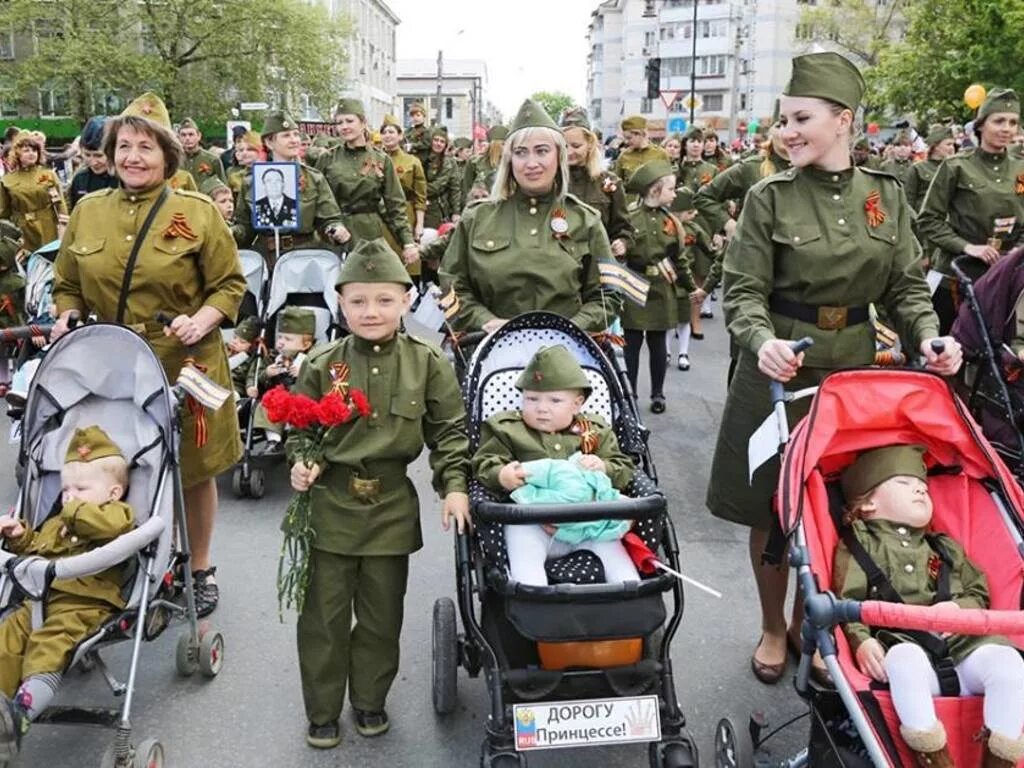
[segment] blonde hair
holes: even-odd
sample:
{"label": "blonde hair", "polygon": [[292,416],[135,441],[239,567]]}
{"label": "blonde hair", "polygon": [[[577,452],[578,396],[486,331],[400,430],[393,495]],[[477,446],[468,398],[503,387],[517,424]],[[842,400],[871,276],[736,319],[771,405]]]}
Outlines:
{"label": "blonde hair", "polygon": [[489,199],[496,200],[508,200],[518,188],[512,170],[512,153],[520,146],[533,137],[550,139],[555,146],[558,154],[558,166],[554,186],[554,193],[557,200],[563,200],[568,191],[568,180],[567,149],[565,139],[560,130],[539,126],[520,129],[509,136],[504,145],[500,164],[497,171]]}
{"label": "blonde hair", "polygon": [[45,167],[46,163],[45,138],[41,132],[31,131],[20,131],[14,138],[6,158],[8,168],[13,171],[22,169],[20,161],[20,149],[28,144],[35,148],[38,154],[36,165]]}
{"label": "blonde hair", "polygon": [[770,137],[759,145],[760,153],[763,159],[759,167],[760,178],[765,178],[773,175],[777,173],[777,168],[773,159],[772,140]]}
{"label": "blonde hair", "polygon": [[587,144],[587,154],[583,165],[588,176],[592,179],[599,179],[602,173],[601,164],[601,160],[597,147],[598,145],[596,136],[593,132],[581,126],[568,126],[562,129],[563,136],[570,130],[580,130]]}
{"label": "blonde hair", "polygon": [[501,160],[505,139],[497,139],[489,142],[486,154],[487,161],[492,169],[497,168]]}
{"label": "blonde hair", "polygon": [[658,207],[658,203],[651,201],[656,201],[665,189],[669,177],[665,176],[657,180],[651,184],[644,193],[643,198],[643,204],[650,208]]}
{"label": "blonde hair", "polygon": [[122,489],[122,498],[127,489],[129,474],[128,463],[123,457],[114,455],[95,459],[89,462],[68,462],[64,464],[62,471],[62,477],[67,473],[79,473],[78,476],[91,471],[101,475],[112,485],[119,485]]}

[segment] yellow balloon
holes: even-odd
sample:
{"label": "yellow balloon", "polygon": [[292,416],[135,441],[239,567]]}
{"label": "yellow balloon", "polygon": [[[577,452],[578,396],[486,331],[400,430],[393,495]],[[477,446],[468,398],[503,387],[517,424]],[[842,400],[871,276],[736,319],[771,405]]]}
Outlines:
{"label": "yellow balloon", "polygon": [[981,84],[972,84],[965,90],[964,97],[964,101],[967,106],[972,109],[978,109],[983,103],[987,94],[986,89]]}

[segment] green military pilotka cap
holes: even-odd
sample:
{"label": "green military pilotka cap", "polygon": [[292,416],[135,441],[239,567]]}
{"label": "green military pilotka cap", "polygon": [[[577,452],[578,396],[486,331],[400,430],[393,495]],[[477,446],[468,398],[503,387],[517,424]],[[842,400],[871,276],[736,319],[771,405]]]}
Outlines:
{"label": "green military pilotka cap", "polygon": [[355,115],[365,120],[365,108],[362,100],[351,98],[344,98],[339,101],[334,111],[334,115],[344,115],[346,114]]}
{"label": "green military pilotka cap", "polygon": [[457,149],[467,149],[472,147],[472,141],[467,137],[458,137],[453,140],[452,145]]}
{"label": "green military pilotka cap", "polygon": [[855,461],[841,473],[841,484],[844,495],[848,502],[872,490],[885,481],[897,476],[912,476],[926,481],[927,473],[923,458],[926,448],[922,445],[893,445],[867,451],[860,454]]}
{"label": "green military pilotka cap", "polygon": [[929,129],[925,142],[929,147],[933,147],[945,140],[954,138],[953,132],[950,126],[942,124],[933,124]]}
{"label": "green military pilotka cap", "polygon": [[423,103],[419,102],[413,102],[410,106],[408,110],[408,114],[411,115],[416,112],[426,115],[426,111]]}
{"label": "green military pilotka cap", "polygon": [[234,336],[247,342],[251,342],[255,340],[259,334],[259,325],[256,316],[249,316],[242,320],[234,329]]}
{"label": "green military pilotka cap", "polygon": [[642,195],[653,183],[666,176],[672,175],[676,172],[668,160],[656,159],[643,164],[637,168],[629,178],[625,186],[625,191]]}
{"label": "green military pilotka cap", "polygon": [[335,285],[338,288],[348,283],[396,283],[410,288],[413,284],[406,268],[399,258],[383,238],[376,238],[361,241],[347,258],[343,265]]}
{"label": "green military pilotka cap", "polygon": [[443,138],[448,142],[448,129],[443,126],[436,126],[430,129],[429,136],[431,140],[439,137]]}
{"label": "green military pilotka cap", "polygon": [[540,349],[533,357],[516,382],[516,387],[521,390],[548,392],[552,391],[581,390],[589,397],[592,388],[580,364],[568,349],[561,344]]}
{"label": "green military pilotka cap", "polygon": [[1009,113],[1020,114],[1020,99],[1014,90],[994,88],[986,97],[977,114],[976,123],[983,121],[988,116],[995,113]]}
{"label": "green military pilotka cap", "polygon": [[870,144],[867,138],[862,137],[856,141],[854,145],[854,149],[868,151],[871,149]]}
{"label": "green military pilotka cap", "polygon": [[498,124],[500,125],[494,125],[489,128],[487,132],[487,141],[501,141],[506,139],[509,134],[509,130],[506,126]]}
{"label": "green military pilotka cap", "polygon": [[312,310],[300,307],[288,306],[282,310],[277,326],[278,332],[293,334],[315,335],[316,329],[316,317]]}
{"label": "green military pilotka cap", "polygon": [[705,138],[705,131],[698,126],[691,126],[686,132],[684,136],[685,140],[689,141],[692,140],[699,140],[703,141]]}
{"label": "green military pilotka cap", "polygon": [[263,137],[285,131],[298,130],[298,123],[286,112],[282,110],[270,110],[265,114],[261,134]]}
{"label": "green military pilotka cap", "polygon": [[637,115],[633,115],[623,119],[620,124],[622,130],[626,131],[647,130],[647,120],[643,116]]}
{"label": "green military pilotka cap", "polygon": [[198,126],[195,120],[190,117],[186,117],[180,122],[179,126],[179,130],[187,128],[193,129],[197,131],[199,130]]}
{"label": "green military pilotka cap", "polygon": [[544,108],[538,103],[531,99],[526,99],[521,106],[509,129],[509,134],[528,128],[549,128],[553,130],[558,130],[558,126]]}
{"label": "green military pilotka cap", "polygon": [[230,187],[218,177],[212,176],[204,180],[199,186],[199,192],[212,198],[217,191],[221,189],[226,189],[230,192]]}
{"label": "green military pilotka cap", "polygon": [[893,137],[892,142],[894,145],[901,144],[913,144],[913,139],[909,131],[902,129]]}
{"label": "green military pilotka cap", "polygon": [[797,56],[792,61],[792,75],[782,94],[786,96],[819,98],[834,102],[855,112],[859,106],[865,90],[865,82],[862,74],[856,66],[846,58],[835,52],[823,52]]}
{"label": "green military pilotka cap", "polygon": [[401,123],[396,116],[387,113],[382,120],[380,128],[382,132],[384,128],[389,126],[397,128],[402,133],[403,128]]}
{"label": "green military pilotka cap", "polygon": [[169,113],[162,99],[152,92],[146,92],[135,99],[127,106],[121,114],[122,117],[138,117],[143,118],[169,131],[172,129]]}
{"label": "green military pilotka cap", "polygon": [[114,457],[124,458],[120,448],[112,441],[104,430],[95,425],[76,430],[69,443],[65,457],[65,463],[82,462],[89,462],[103,458]]}
{"label": "green military pilotka cap", "polygon": [[580,128],[589,131],[591,130],[591,125],[585,110],[581,107],[576,107],[565,110],[562,115],[560,121],[560,127],[564,130],[570,128]]}
{"label": "green military pilotka cap", "polygon": [[695,197],[694,192],[689,187],[683,186],[676,189],[676,196],[669,209],[675,212],[687,212],[692,210],[696,207],[694,203]]}

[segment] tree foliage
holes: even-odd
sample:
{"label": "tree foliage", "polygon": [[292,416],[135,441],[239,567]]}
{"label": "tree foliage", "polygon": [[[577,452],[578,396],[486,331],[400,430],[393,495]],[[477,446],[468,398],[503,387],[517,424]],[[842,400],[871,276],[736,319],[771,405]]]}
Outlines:
{"label": "tree foliage", "polygon": [[344,88],[346,42],[351,29],[347,19],[332,19],[323,7],[298,0],[134,0],[125,4],[109,0],[64,0],[42,3],[37,0],[8,0],[0,5],[0,26],[14,29],[20,57],[3,72],[27,104],[32,102],[35,87],[50,85],[68,90],[73,116],[82,121],[97,109],[96,99],[112,91],[128,99],[149,88],[163,96],[174,118],[190,115],[202,120],[224,120],[236,100],[265,100],[297,107],[300,93],[308,96],[312,105],[328,111],[331,102]]}
{"label": "tree foliage", "polygon": [[533,94],[530,98],[540,104],[551,117],[557,122],[564,111],[576,106],[573,98],[564,92],[556,91],[541,91]]}
{"label": "tree foliage", "polygon": [[885,3],[878,0],[832,0],[817,6],[808,6],[801,14],[798,30],[802,39],[821,41],[856,59],[861,63],[870,67],[878,63],[882,55],[896,43],[906,8],[919,0],[889,0]]}

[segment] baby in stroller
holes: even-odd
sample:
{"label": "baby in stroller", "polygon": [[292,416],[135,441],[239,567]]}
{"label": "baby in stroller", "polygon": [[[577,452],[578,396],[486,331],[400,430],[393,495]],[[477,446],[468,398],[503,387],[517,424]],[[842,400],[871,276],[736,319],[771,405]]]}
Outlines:
{"label": "baby in stroller", "polygon": [[[509,492],[516,503],[563,501],[568,503],[613,500],[631,483],[635,469],[633,463],[620,449],[614,431],[597,418],[580,416],[580,410],[592,389],[583,369],[565,346],[557,345],[538,350],[515,384],[523,393],[523,410],[498,413],[485,421],[481,428],[481,442],[473,460],[474,473],[488,490],[496,493]],[[589,550],[601,560],[604,582],[640,581],[638,571],[619,539],[630,530],[630,520],[605,520],[557,525],[505,525],[505,534],[511,577],[520,583],[545,586],[549,583],[544,562],[580,550]],[[569,460],[555,471],[542,472],[539,463],[542,459]],[[522,461],[534,462],[533,466],[525,466]]]}
{"label": "baby in stroller", "polygon": [[[11,757],[31,721],[48,708],[61,682],[62,673],[75,646],[125,605],[122,593],[123,568],[116,566],[94,576],[53,582],[45,606],[27,600],[0,620],[0,692],[6,699],[0,703],[0,759]],[[17,554],[62,557],[82,554],[109,542],[132,529],[135,523],[132,507],[122,501],[127,489],[128,465],[120,450],[99,426],[77,429],[69,444],[61,474],[62,490],[61,511],[36,530],[9,515],[0,516],[0,535],[7,540],[6,547]]]}
{"label": "baby in stroller", "polygon": [[[960,608],[989,608],[989,592],[985,575],[966,555],[963,547],[948,535],[928,532],[933,510],[921,445],[892,445],[863,452],[841,475],[841,485],[846,502],[842,538],[835,557],[833,580],[836,592],[843,598],[938,605],[950,604]],[[933,696],[964,694],[984,694],[985,768],[1012,768],[1024,755],[1024,660],[1007,639],[996,636],[939,635],[905,630],[870,629],[862,623],[850,622],[842,627],[862,673],[883,684],[888,681],[902,736],[920,764],[941,768],[955,765],[947,745],[947,733],[936,713]]]}
{"label": "baby in stroller", "polygon": [[[262,370],[258,377],[258,390],[261,394],[279,384],[289,388],[295,384],[306,356],[315,343],[316,317],[312,310],[299,307],[287,306],[282,311],[279,318],[275,342],[277,357]],[[276,453],[282,451],[280,427],[270,422],[262,406],[257,411],[254,426],[264,429],[269,443],[277,447]]]}
{"label": "baby in stroller", "polygon": [[234,335],[226,344],[234,389],[239,400],[256,397],[258,393],[256,382],[256,359],[261,356],[261,368],[270,363],[265,354],[260,356],[257,341],[259,334],[258,319],[254,316],[250,316],[241,321],[234,329]]}

